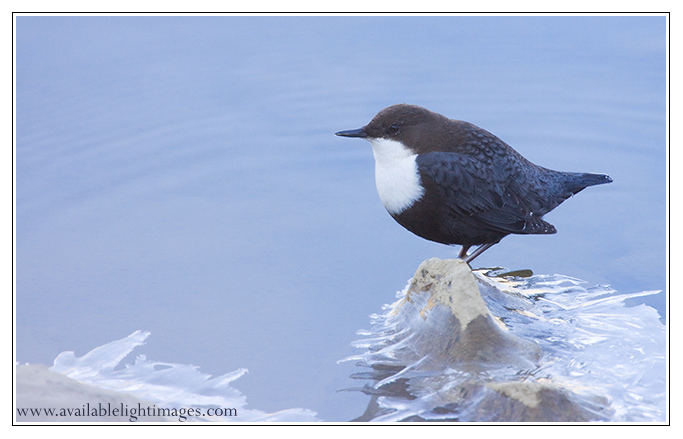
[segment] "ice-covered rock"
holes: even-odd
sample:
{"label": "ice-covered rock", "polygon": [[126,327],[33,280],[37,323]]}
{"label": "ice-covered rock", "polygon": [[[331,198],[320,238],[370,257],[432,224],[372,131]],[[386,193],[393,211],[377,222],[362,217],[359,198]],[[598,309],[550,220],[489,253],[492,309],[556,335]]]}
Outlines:
{"label": "ice-covered rock", "polygon": [[385,306],[383,314],[372,315],[372,329],[358,333],[365,337],[355,345],[365,351],[349,359],[370,370],[355,374],[354,378],[372,381],[360,390],[372,396],[370,404],[358,421],[420,421],[565,422],[611,421],[664,422],[666,414],[665,328],[655,310],[644,305],[626,307],[625,299],[656,293],[619,294],[607,287],[584,288],[579,280],[560,275],[527,277],[503,276],[492,270],[473,271],[463,261],[430,259],[422,264],[395,303]]}
{"label": "ice-covered rock", "polygon": [[[81,357],[75,357],[74,352],[63,352],[56,359],[49,371],[38,368],[30,371],[23,366],[17,366],[17,408],[40,408],[57,409],[58,416],[51,416],[44,411],[17,417],[17,421],[53,421],[92,422],[120,420],[135,422],[164,420],[180,422],[193,421],[228,422],[318,422],[316,413],[308,409],[296,408],[269,413],[245,407],[247,403],[246,397],[230,384],[246,373],[247,369],[241,369],[216,377],[200,372],[197,366],[149,361],[144,355],[139,355],[133,364],[127,364],[121,368],[116,368],[135,348],[143,344],[150,332],[137,331],[127,337],[96,348]],[[35,370],[41,371],[43,378],[38,381],[34,380]],[[108,409],[105,416],[100,415],[100,407]]]}

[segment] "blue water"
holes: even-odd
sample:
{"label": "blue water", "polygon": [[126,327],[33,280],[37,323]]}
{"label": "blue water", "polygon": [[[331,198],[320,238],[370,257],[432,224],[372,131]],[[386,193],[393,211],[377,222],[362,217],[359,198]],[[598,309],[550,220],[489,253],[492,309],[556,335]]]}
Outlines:
{"label": "blue water", "polygon": [[[368,403],[360,392],[336,392],[354,384],[349,378],[356,366],[336,361],[352,355],[356,329],[368,326],[368,316],[393,299],[423,259],[455,257],[458,250],[419,239],[400,227],[385,212],[375,192],[373,155],[366,141],[334,137],[333,132],[364,126],[379,109],[401,102],[421,105],[450,117],[470,121],[496,134],[532,161],[551,169],[608,173],[615,183],[587,189],[545,217],[559,232],[551,236],[510,236],[478,258],[473,265],[531,269],[537,274],[563,274],[628,293],[666,288],[666,18],[662,17],[46,17],[16,17],[16,360],[49,365],[61,351],[76,350],[76,356],[140,329],[152,332],[144,353],[153,360],[198,365],[203,372],[216,375],[241,368],[250,369],[235,385],[247,395],[250,406],[267,411],[298,407],[313,409],[324,421],[356,418]],[[666,316],[665,294],[642,299]]]}

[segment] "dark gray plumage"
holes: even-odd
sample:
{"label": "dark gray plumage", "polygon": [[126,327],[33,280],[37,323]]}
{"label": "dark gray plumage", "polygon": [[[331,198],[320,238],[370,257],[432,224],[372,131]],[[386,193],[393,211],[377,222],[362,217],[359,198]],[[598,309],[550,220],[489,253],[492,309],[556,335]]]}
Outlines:
{"label": "dark gray plumage", "polygon": [[[612,182],[610,176],[599,174],[560,172],[538,166],[530,162],[496,136],[470,123],[451,119],[414,105],[398,104],[381,111],[362,129],[338,132],[339,136],[367,138],[374,145],[400,145],[413,155],[423,192],[408,208],[389,212],[397,222],[410,231],[428,240],[450,245],[455,244],[464,246],[459,255],[470,261],[509,234],[556,234],[556,228],[541,218],[568,198],[589,186]],[[474,245],[482,246],[467,257],[467,250]]]}

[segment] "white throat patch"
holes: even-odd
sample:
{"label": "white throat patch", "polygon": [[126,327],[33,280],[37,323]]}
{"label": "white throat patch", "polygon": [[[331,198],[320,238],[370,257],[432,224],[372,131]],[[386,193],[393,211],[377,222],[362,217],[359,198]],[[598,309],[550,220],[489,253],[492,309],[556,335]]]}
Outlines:
{"label": "white throat patch", "polygon": [[421,184],[416,160],[417,156],[400,142],[382,138],[374,138],[369,140],[373,149],[373,153],[375,160],[375,175],[377,191],[383,204],[390,214],[399,214],[410,207],[424,195],[424,189]]}

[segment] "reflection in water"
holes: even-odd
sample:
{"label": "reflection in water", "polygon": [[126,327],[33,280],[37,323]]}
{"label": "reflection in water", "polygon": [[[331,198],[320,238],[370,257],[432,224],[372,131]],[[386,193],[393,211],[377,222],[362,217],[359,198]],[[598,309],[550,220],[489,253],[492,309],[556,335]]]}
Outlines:
{"label": "reflection in water", "polygon": [[[582,281],[562,275],[537,275],[526,278],[496,276],[503,271],[485,269],[474,272],[482,297],[499,324],[511,336],[532,342],[540,348],[541,355],[535,359],[532,351],[521,345],[505,350],[491,344],[495,331],[481,327],[466,331],[455,330],[450,337],[444,337],[444,328],[453,329],[453,316],[446,306],[434,306],[434,284],[446,281],[438,274],[418,288],[412,283],[397,295],[397,302],[385,306],[382,313],[371,317],[372,330],[359,332],[365,337],[355,344],[364,352],[350,359],[371,370],[356,374],[352,378],[372,381],[360,390],[371,396],[371,402],[359,421],[585,421],[653,422],[665,420],[665,328],[655,310],[643,304],[631,308],[624,305],[627,299],[659,293],[652,291],[630,294],[620,294],[606,286],[584,287]],[[473,339],[479,357],[457,358],[451,353],[472,350]],[[492,362],[491,359],[516,351],[518,361]],[[458,301],[457,306],[469,306]]]}

